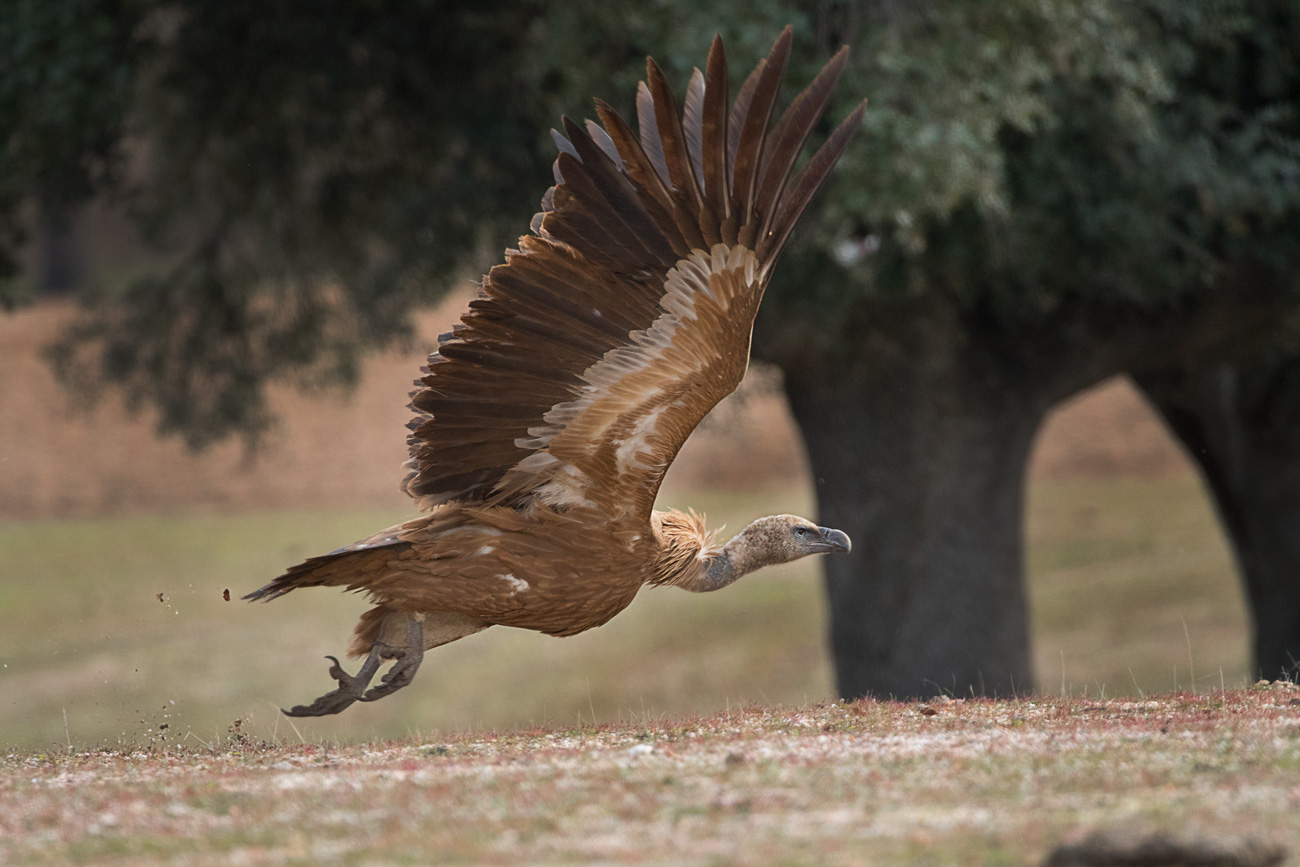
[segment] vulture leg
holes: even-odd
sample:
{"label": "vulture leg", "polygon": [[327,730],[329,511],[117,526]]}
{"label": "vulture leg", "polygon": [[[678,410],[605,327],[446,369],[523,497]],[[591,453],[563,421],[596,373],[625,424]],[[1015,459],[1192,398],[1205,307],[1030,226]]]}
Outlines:
{"label": "vulture leg", "polygon": [[403,648],[394,648],[381,644],[375,644],[376,648],[382,648],[380,655],[384,658],[394,658],[398,662],[381,678],[381,684],[368,690],[360,700],[370,702],[386,696],[411,683],[422,662],[424,653],[424,643],[423,616],[412,616],[407,621],[407,645]]}
{"label": "vulture leg", "polygon": [[336,657],[325,656],[333,662],[328,673],[340,684],[338,688],[318,698],[311,705],[300,705],[281,712],[292,717],[319,716],[339,713],[361,698],[374,675],[385,658],[393,653],[394,649],[377,642],[373,646],[364,664],[355,676],[349,675],[342,668]]}

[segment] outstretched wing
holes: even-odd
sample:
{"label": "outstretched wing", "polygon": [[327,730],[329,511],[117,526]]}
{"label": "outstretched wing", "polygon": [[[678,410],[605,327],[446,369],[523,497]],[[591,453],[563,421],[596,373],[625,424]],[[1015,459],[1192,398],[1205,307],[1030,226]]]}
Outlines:
{"label": "outstretched wing", "polygon": [[606,104],[596,104],[603,127],[588,120],[584,128],[564,118],[565,135],[553,134],[560,152],[555,164],[556,186],[549,190],[527,236],[484,279],[482,291],[454,330],[442,338],[412,396],[411,455],[404,487],[425,509],[450,499],[597,507],[610,516],[632,509],[648,515],[663,475],[689,433],[718,401],[737,387],[747,367],[753,322],[774,262],[803,210],[861,123],[861,104],[791,180],[793,166],[848,59],[845,46],[774,123],[770,123],[792,38],[788,26],[728,107],[726,62],[720,38],[715,37],[705,73],[694,71],[681,117],[661,69],[650,59],[636,98],[640,137]]}

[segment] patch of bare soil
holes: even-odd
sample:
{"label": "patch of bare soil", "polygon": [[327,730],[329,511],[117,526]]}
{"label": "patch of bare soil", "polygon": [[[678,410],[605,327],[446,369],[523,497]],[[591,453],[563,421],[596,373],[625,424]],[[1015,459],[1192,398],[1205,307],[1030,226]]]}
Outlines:
{"label": "patch of bare soil", "polygon": [[1007,700],[938,698],[923,704],[869,700],[798,708],[750,707],[703,718],[630,721],[619,725],[417,736],[399,742],[341,745],[301,739],[281,725],[278,736],[237,720],[220,739],[159,730],[152,744],[108,750],[0,756],[0,863],[316,863],[963,864],[1271,865],[1299,847],[1300,690],[1282,682],[1227,692],[1150,696],[1140,701],[1034,697]]}
{"label": "patch of bare soil", "polygon": [[[116,395],[108,395],[93,408],[81,406],[57,385],[40,353],[74,311],[67,305],[44,304],[0,317],[0,517],[15,518],[98,515],[183,508],[231,511],[281,507],[404,507],[408,502],[397,488],[404,459],[408,392],[429,345],[459,314],[466,300],[461,294],[420,317],[418,346],[370,358],[355,392],[302,395],[284,386],[273,389],[273,405],[282,422],[264,449],[249,461],[238,443],[227,443],[195,456],[176,440],[157,440],[151,416],[131,416]],[[670,473],[669,484],[687,488],[782,486],[806,484],[807,468],[798,434],[770,370],[757,369],[740,393],[722,404],[690,440]],[[1143,402],[1126,383],[1114,380],[1066,404],[1047,422],[1034,457],[1033,472],[1049,476],[1186,472],[1187,463]]]}

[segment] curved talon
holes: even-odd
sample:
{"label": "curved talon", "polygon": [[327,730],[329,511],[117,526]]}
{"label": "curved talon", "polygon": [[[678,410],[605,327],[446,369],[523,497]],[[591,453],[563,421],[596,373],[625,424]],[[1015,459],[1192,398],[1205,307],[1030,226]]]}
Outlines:
{"label": "curved talon", "polygon": [[422,660],[422,654],[411,659],[404,655],[393,668],[381,678],[381,684],[370,689],[361,697],[361,701],[373,701],[386,696],[410,684],[413,680]]}
{"label": "curved talon", "polygon": [[361,698],[382,661],[380,655],[383,645],[376,645],[359,671],[356,676],[349,675],[342,667],[338,659],[330,654],[324,657],[332,662],[329,673],[339,684],[338,688],[321,696],[309,705],[299,705],[281,712],[290,717],[321,716],[339,713]]}
{"label": "curved talon", "polygon": [[[379,642],[374,643],[364,664],[355,676],[347,674],[336,657],[327,654],[325,658],[333,662],[328,672],[339,684],[338,688],[321,696],[309,705],[299,705],[287,710],[281,709],[284,714],[292,717],[321,716],[339,713],[357,701],[375,701],[411,683],[423,659],[423,627],[420,621],[412,618],[408,625],[407,647],[395,647]],[[396,660],[395,666],[381,678],[381,684],[368,690],[369,685],[382,662],[389,659]]]}

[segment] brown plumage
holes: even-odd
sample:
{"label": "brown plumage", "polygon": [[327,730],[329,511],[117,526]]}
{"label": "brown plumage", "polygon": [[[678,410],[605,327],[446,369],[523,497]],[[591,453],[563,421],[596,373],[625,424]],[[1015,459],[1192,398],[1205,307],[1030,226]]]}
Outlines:
{"label": "brown plumage", "polygon": [[[443,336],[412,396],[411,456],[404,488],[427,514],[324,556],[309,558],[245,598],[270,600],[299,587],[330,585],[366,591],[377,604],[360,622],[349,653],[368,658],[355,678],[333,664],[339,688],[290,715],[334,714],[356,701],[377,699],[409,683],[425,650],[499,623],[564,637],[603,624],[628,605],[642,585],[672,585],[699,592],[717,589],[764,565],[849,547],[848,537],[789,514],[759,519],[719,549],[698,514],[652,510],[663,475],[696,424],[745,376],[754,318],[776,259],[797,220],[861,123],[861,104],[796,175],[791,170],[848,59],[843,47],[774,124],[770,124],[791,42],[788,26],[729,106],[725,55],[716,36],[704,72],[694,71],[681,117],[663,73],[651,59],[637,97],[639,137],[602,101],[595,104],[603,126],[564,119],[553,186],[527,234],[484,279],[482,291],[451,333]],[[380,663],[399,660],[380,685],[365,691]]]}

